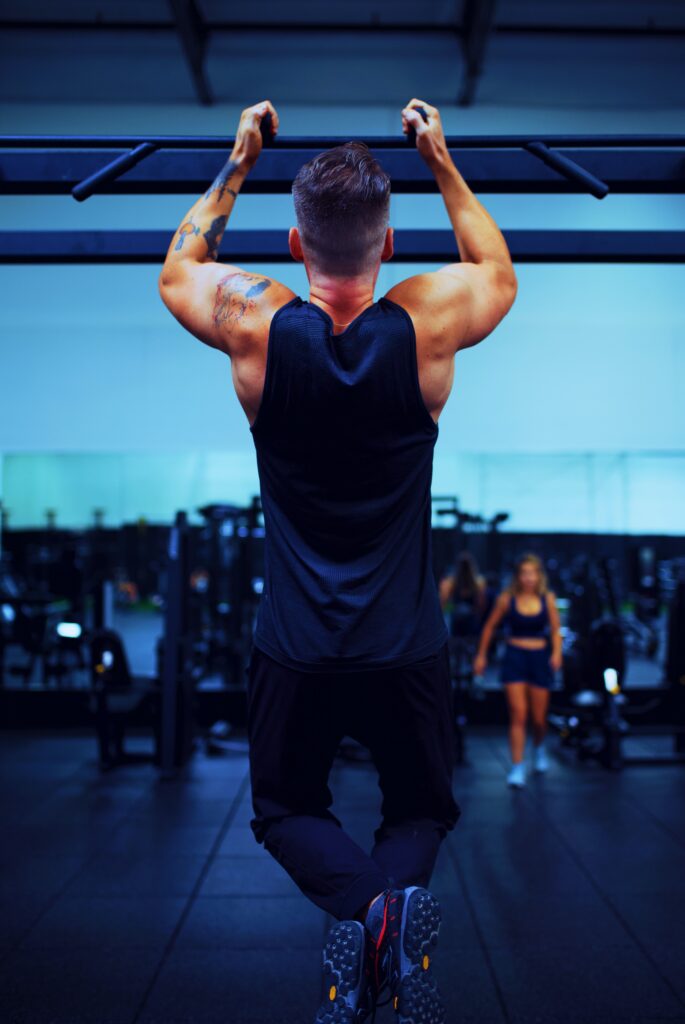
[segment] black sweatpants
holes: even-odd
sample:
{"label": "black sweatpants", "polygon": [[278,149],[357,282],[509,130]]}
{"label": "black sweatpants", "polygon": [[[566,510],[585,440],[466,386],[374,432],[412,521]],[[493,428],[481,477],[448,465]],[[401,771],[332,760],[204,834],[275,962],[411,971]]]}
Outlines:
{"label": "black sweatpants", "polygon": [[[253,645],[248,674],[248,729],[253,810],[251,826],[256,838],[278,860],[307,898],[339,920],[350,919],[385,887],[428,886],[441,841],[462,813],[452,794],[454,750],[448,643],[436,654],[407,666],[349,673],[317,673],[293,671]],[[382,820],[374,834],[375,842],[370,856],[346,834],[338,818],[329,809],[333,801],[327,780],[342,738],[347,734],[370,749],[382,794]]]}

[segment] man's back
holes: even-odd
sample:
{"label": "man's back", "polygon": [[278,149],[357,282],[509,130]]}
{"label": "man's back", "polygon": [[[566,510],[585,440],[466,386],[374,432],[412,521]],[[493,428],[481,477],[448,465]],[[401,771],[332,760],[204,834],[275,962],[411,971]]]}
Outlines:
{"label": "man's back", "polygon": [[[419,384],[424,403],[436,423],[450,395],[454,378],[454,359],[458,351],[475,345],[489,335],[510,309],[514,296],[511,284],[504,276],[501,266],[495,262],[486,261],[477,265],[456,263],[406,279],[391,288],[384,297],[402,306],[412,322],[416,339],[416,356]],[[216,288],[222,295],[221,301],[226,308],[239,303],[244,292],[263,286],[259,298],[251,302],[249,310],[240,320],[233,320],[224,332],[223,348],[231,353],[233,378],[236,393],[251,426],[260,407],[266,370],[268,342],[271,322],[278,310],[296,296],[293,291],[279,282],[258,274],[233,274]],[[335,329],[334,318],[316,302],[311,306],[318,306],[332,324],[331,335],[336,336],[344,332]]]}
{"label": "man's back", "polygon": [[366,308],[344,331],[334,335],[332,318],[318,306],[295,296],[277,311],[270,325],[265,383],[259,412],[251,427],[257,454],[266,530],[265,583],[254,642],[280,662],[305,671],[362,669],[403,665],[435,653],[447,638],[432,570],[430,489],[433,451],[439,430],[422,397],[418,380],[414,326],[405,309],[386,297]]}

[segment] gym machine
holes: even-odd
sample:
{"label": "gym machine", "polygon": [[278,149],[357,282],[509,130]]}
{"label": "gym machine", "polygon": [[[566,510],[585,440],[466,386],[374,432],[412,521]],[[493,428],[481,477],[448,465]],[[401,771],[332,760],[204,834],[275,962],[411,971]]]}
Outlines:
{"label": "gym machine", "polygon": [[[448,638],[452,691],[456,762],[461,765],[466,759],[466,730],[474,709],[473,701],[481,703],[485,697],[482,681],[474,677],[472,666],[477,647],[479,632],[491,609],[496,596],[491,573],[487,583],[485,607],[476,624],[472,609],[455,607],[451,602],[445,606],[444,615],[449,634]],[[496,576],[499,580],[499,526],[509,518],[509,513],[501,512],[490,518],[460,510],[458,497],[436,495],[432,497],[433,515],[438,518],[451,517],[454,521],[450,534],[450,562],[457,553],[470,549],[470,542],[474,536],[484,539],[485,567],[498,565]],[[448,554],[441,544],[443,560]]]}
{"label": "gym machine", "polygon": [[[595,573],[586,560],[571,595],[567,648],[564,652],[564,692],[554,696],[548,722],[559,732],[562,747],[574,749],[579,760],[595,759],[608,770],[619,770],[628,765],[685,763],[685,560],[679,568],[679,577],[669,612],[668,629],[668,647],[663,685],[640,704],[624,688],[628,654],[626,639],[627,628],[617,611],[615,595],[606,563]],[[660,736],[673,737],[672,753],[625,754],[624,743],[627,739],[646,739]],[[647,723],[644,719],[657,709],[660,721]]]}

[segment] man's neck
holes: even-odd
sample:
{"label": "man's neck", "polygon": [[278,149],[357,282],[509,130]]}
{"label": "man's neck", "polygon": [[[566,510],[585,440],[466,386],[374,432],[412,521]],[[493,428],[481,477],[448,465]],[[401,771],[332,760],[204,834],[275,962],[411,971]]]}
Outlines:
{"label": "man's neck", "polygon": [[309,301],[322,307],[331,317],[337,326],[345,326],[354,320],[364,309],[373,304],[374,282],[369,279],[345,279],[337,278],[333,279],[317,278],[310,281],[310,297]]}

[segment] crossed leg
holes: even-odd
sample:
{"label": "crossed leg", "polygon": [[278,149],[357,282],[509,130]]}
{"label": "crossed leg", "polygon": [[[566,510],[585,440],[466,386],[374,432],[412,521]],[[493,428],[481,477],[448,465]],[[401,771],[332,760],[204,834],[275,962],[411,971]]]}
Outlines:
{"label": "crossed leg", "polygon": [[[248,727],[254,819],[250,823],[256,838],[280,863],[310,900],[340,920],[362,915],[370,902],[386,888],[428,884],[442,839],[461,814],[452,794],[453,741],[448,657],[445,647],[438,656],[400,669],[351,674],[345,678],[292,671],[256,649],[251,660],[248,687]],[[375,833],[375,844],[370,855],[351,839],[330,809],[333,800],[327,781],[340,741],[346,733],[368,745],[379,773],[379,784],[383,795],[381,824]]]}

